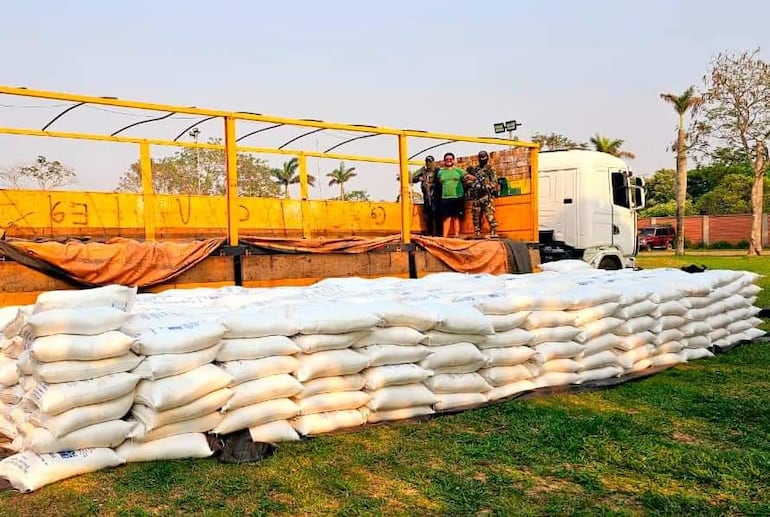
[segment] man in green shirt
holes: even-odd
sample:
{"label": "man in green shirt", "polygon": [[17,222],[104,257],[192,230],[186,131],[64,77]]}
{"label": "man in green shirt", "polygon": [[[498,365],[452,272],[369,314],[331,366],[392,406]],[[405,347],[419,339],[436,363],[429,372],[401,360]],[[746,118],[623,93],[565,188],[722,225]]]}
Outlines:
{"label": "man in green shirt", "polygon": [[443,221],[442,236],[446,237],[450,236],[458,236],[460,232],[460,220],[463,215],[464,209],[464,198],[465,190],[463,184],[466,174],[462,168],[455,166],[455,157],[453,153],[449,152],[444,155],[444,166],[440,169],[436,175],[437,183],[440,187],[441,196],[440,199],[440,210]]}

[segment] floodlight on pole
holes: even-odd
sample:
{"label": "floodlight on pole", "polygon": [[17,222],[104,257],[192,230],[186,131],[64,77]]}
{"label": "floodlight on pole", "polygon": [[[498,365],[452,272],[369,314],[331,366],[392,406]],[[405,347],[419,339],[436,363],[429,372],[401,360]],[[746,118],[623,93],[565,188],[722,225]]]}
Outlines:
{"label": "floodlight on pole", "polygon": [[494,132],[497,134],[503,133],[506,131],[506,127],[505,123],[494,123],[493,128],[494,126]]}

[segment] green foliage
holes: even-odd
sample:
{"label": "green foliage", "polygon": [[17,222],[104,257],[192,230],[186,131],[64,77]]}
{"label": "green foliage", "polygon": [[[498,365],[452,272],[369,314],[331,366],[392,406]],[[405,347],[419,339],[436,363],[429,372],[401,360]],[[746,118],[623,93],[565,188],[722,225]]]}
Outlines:
{"label": "green foliage", "polygon": [[368,192],[364,190],[356,190],[345,193],[345,201],[370,201],[370,196]]}
{"label": "green foliage", "polygon": [[[225,191],[226,175],[224,150],[185,148],[171,156],[151,161],[154,192],[163,194],[223,195]],[[279,189],[270,176],[270,170],[266,161],[245,153],[238,153],[237,159],[238,179],[238,192],[240,196],[263,197],[273,197],[278,195]],[[116,190],[120,192],[142,192],[140,162],[134,162],[120,178]],[[212,139],[208,143],[219,144],[222,140]]]}
{"label": "green foliage", "polygon": [[597,134],[591,137],[590,140],[591,145],[593,145],[595,150],[600,152],[604,152],[620,158],[627,158],[632,159],[635,157],[634,153],[621,149],[625,141],[621,139],[613,139]]}
{"label": "green foliage", "polygon": [[[662,217],[675,216],[677,208],[676,201],[674,198],[665,202],[652,205],[647,205],[647,207],[640,212],[640,217]],[[692,215],[696,213],[693,203],[688,199],[685,204],[685,215]]]}
{"label": "green foliage", "polygon": [[33,164],[27,165],[20,165],[6,168],[0,171],[0,185],[13,189],[36,188],[43,190],[48,190],[76,183],[76,174],[71,168],[63,164],[59,160],[49,161],[45,156],[39,155]]}
{"label": "green foliage", "polygon": [[[276,184],[284,187],[284,197],[289,198],[289,186],[292,184],[296,184],[300,183],[300,177],[298,171],[299,163],[298,158],[294,157],[289,160],[284,162],[281,168],[276,168],[270,169],[270,176]],[[308,174],[308,186],[314,186],[316,178],[312,175]]]}
{"label": "green foliage", "polygon": [[658,169],[645,183],[645,194],[648,206],[662,203],[666,203],[670,201],[675,201],[675,178],[676,172],[671,169]]}
{"label": "green foliage", "polygon": [[340,194],[338,199],[346,199],[344,184],[351,180],[352,178],[358,175],[354,172],[356,167],[346,167],[345,162],[341,161],[338,168],[335,169],[326,175],[327,177],[331,178],[328,183],[329,187],[336,184],[340,186]]}
{"label": "green foliage", "polygon": [[536,133],[531,136],[531,141],[539,144],[542,150],[549,151],[571,149],[587,149],[588,145],[584,142],[580,143],[560,134],[554,133]]}
{"label": "green foliage", "polygon": [[720,181],[718,186],[698,199],[696,206],[698,213],[712,215],[745,214],[751,212],[750,200],[751,198],[752,178],[739,174],[729,174]]}

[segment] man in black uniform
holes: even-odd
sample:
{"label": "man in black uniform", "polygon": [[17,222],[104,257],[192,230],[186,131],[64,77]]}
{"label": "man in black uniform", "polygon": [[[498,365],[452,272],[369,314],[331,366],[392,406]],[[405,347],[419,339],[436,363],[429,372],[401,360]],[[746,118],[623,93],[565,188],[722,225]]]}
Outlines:
{"label": "man in black uniform", "polygon": [[486,217],[490,227],[490,236],[496,236],[497,222],[495,216],[495,211],[492,200],[498,193],[499,186],[496,175],[489,163],[489,156],[487,152],[483,150],[478,153],[479,166],[474,167],[472,166],[467,169],[467,173],[472,176],[470,186],[467,194],[467,198],[471,203],[474,231],[475,236],[481,236],[482,214]]}
{"label": "man in black uniform", "polygon": [[429,155],[425,159],[425,165],[416,171],[412,177],[412,183],[420,182],[423,199],[423,211],[425,222],[425,231],[426,235],[435,236],[441,235],[440,218],[438,207],[438,203],[439,195],[435,179],[435,174],[437,170],[434,157]]}

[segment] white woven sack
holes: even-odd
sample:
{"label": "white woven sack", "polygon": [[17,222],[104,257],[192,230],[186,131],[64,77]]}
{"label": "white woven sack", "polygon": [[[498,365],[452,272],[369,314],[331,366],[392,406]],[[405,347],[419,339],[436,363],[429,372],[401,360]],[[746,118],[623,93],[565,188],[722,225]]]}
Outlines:
{"label": "white woven sack", "polygon": [[616,313],[620,305],[615,302],[609,302],[603,304],[578,310],[574,311],[570,311],[574,316],[573,321],[567,324],[581,328],[595,321],[611,316]]}
{"label": "white woven sack", "polygon": [[299,364],[294,375],[302,382],[320,377],[337,376],[357,373],[367,367],[369,362],[368,358],[364,355],[349,349],[345,350],[335,350],[319,352],[314,354],[302,354],[298,356],[298,360]]}
{"label": "white woven sack", "polygon": [[0,338],[6,339],[10,339],[20,333],[26,319],[26,315],[25,312],[21,306],[11,306],[7,307],[0,307]]}
{"label": "white woven sack", "polygon": [[678,300],[674,300],[666,302],[657,305],[655,310],[650,313],[652,317],[657,318],[668,315],[675,316],[684,316],[687,314],[688,310],[682,302]]}
{"label": "white woven sack", "polygon": [[23,450],[28,450],[40,454],[77,450],[92,447],[107,447],[114,448],[124,441],[132,427],[133,423],[121,420],[113,420],[84,427],[57,438],[46,428],[28,425],[23,441]]}
{"label": "white woven sack", "polygon": [[365,405],[371,398],[369,394],[362,391],[344,391],[319,394],[299,400],[297,404],[300,410],[299,414],[304,415],[334,411],[357,409]]}
{"label": "white woven sack", "polygon": [[521,311],[508,314],[502,314],[486,315],[496,333],[518,328],[522,325],[529,315],[529,311]]}
{"label": "white woven sack", "polygon": [[578,372],[581,368],[581,364],[572,359],[564,358],[554,359],[545,362],[539,365],[540,374],[552,372]]}
{"label": "white woven sack", "polygon": [[[436,330],[425,331],[425,335],[424,343],[428,346],[441,346],[466,342],[475,344],[484,342],[487,337],[494,337],[495,334],[490,335],[476,334],[468,334],[452,333]],[[519,332],[526,332],[522,330]]]}
{"label": "white woven sack", "polygon": [[222,407],[223,411],[227,411],[273,399],[288,398],[295,396],[302,391],[303,386],[296,378],[289,374],[279,374],[241,383],[235,387],[233,397]]}
{"label": "white woven sack", "polygon": [[126,438],[139,442],[144,442],[156,440],[170,436],[191,433],[201,433],[210,431],[216,427],[222,420],[225,416],[220,412],[216,411],[206,415],[165,425],[148,431],[142,422],[135,421],[131,421],[133,427]]}
{"label": "white woven sack", "polygon": [[685,361],[689,361],[694,360],[711,357],[714,357],[714,354],[706,348],[689,348],[681,351],[680,355]]}
{"label": "white woven sack", "polygon": [[222,362],[240,360],[251,360],[274,356],[292,355],[300,352],[300,347],[290,338],[286,336],[267,336],[255,338],[232,338],[222,339],[220,342],[221,347],[216,357],[217,361]]}
{"label": "white woven sack", "polygon": [[493,387],[497,387],[517,382],[523,380],[531,379],[538,374],[537,366],[524,364],[509,366],[498,366],[481,369],[478,372],[489,385]]}
{"label": "white woven sack", "polygon": [[682,363],[686,361],[685,357],[675,353],[670,353],[654,356],[649,358],[654,366],[671,366],[677,364]]}
{"label": "white woven sack", "polygon": [[26,324],[31,336],[38,337],[59,334],[95,335],[119,329],[128,317],[127,313],[115,308],[105,307],[94,307],[79,309],[56,309],[31,315],[27,320]]}
{"label": "white woven sack", "polygon": [[366,303],[362,305],[364,309],[376,315],[381,321],[381,325],[385,326],[402,327],[410,327],[420,331],[428,330],[436,326],[440,320],[440,315],[437,311],[422,307],[405,303],[389,301],[375,301],[377,302]]}
{"label": "white woven sack", "polygon": [[506,331],[498,332],[493,335],[485,336],[486,338],[476,344],[480,349],[512,347],[530,344],[534,338],[534,334],[531,332],[520,328],[517,328]]}
{"label": "white woven sack", "polygon": [[299,400],[323,393],[363,390],[365,381],[363,375],[359,374],[349,374],[351,375],[324,377],[313,379],[302,384],[303,390],[294,396],[294,400]]}
{"label": "white woven sack", "polygon": [[659,345],[673,341],[679,341],[684,337],[684,333],[677,328],[669,328],[661,331],[656,334],[651,343],[659,346]]}
{"label": "white woven sack", "polygon": [[584,348],[581,344],[570,341],[562,342],[546,342],[539,344],[534,347],[536,353],[532,358],[532,363],[541,364],[554,359],[567,358],[572,358],[583,352]]}
{"label": "white woven sack", "polygon": [[590,355],[586,354],[582,356],[578,361],[581,371],[601,368],[609,366],[615,366],[619,365],[617,356],[611,350],[606,350]]}
{"label": "white woven sack", "polygon": [[655,345],[644,345],[624,352],[616,352],[619,365],[625,369],[629,369],[633,367],[634,364],[644,359],[650,358],[655,352]]}
{"label": "white woven sack", "polygon": [[197,351],[209,348],[218,343],[225,333],[225,327],[219,324],[205,321],[191,321],[181,324],[169,326],[147,328],[139,335],[133,348],[134,352],[144,355],[175,354],[180,354]]}
{"label": "white woven sack", "polygon": [[242,310],[225,315],[218,320],[226,329],[225,338],[246,338],[272,336],[278,335],[289,336],[296,334],[299,330],[296,322],[286,315],[277,310],[258,312],[254,310]]}
{"label": "white woven sack", "polygon": [[369,390],[375,390],[383,387],[395,385],[412,384],[424,381],[434,373],[415,364],[399,364],[397,365],[388,365],[375,367],[366,369],[362,373],[365,388]]}
{"label": "white woven sack", "polygon": [[513,346],[502,348],[485,348],[481,350],[485,358],[485,366],[489,367],[496,366],[505,366],[521,364],[529,360],[536,352],[534,349],[526,346]]}
{"label": "white woven sack", "polygon": [[563,327],[542,328],[530,331],[532,338],[528,345],[533,346],[545,342],[571,341],[572,340],[581,333],[581,329],[570,326],[561,326]]}
{"label": "white woven sack", "polygon": [[378,411],[369,411],[366,417],[366,423],[376,423],[380,422],[401,420],[419,417],[434,414],[435,412],[431,406],[427,405],[425,406],[417,406],[392,410]]}
{"label": "white woven sack", "polygon": [[190,433],[171,436],[147,442],[126,441],[115,450],[116,454],[126,462],[138,462],[195,458],[205,458],[211,456],[213,453],[204,434],[200,433]]}
{"label": "white woven sack", "polygon": [[654,334],[648,331],[628,336],[620,336],[620,341],[614,348],[625,351],[631,350],[650,343],[654,340]]}
{"label": "white woven sack", "polygon": [[614,331],[624,324],[623,320],[613,317],[608,316],[589,323],[582,327],[579,333],[574,338],[577,342],[584,343],[596,338]]}
{"label": "white woven sack", "polygon": [[578,379],[574,382],[577,384],[608,379],[621,376],[624,372],[624,369],[618,366],[606,366],[600,368],[585,370],[578,373]]}
{"label": "white woven sack", "polygon": [[434,393],[471,393],[476,392],[480,393],[488,391],[491,387],[484,377],[476,373],[469,373],[465,374],[441,374],[428,378],[422,382]]}
{"label": "white woven sack", "polygon": [[440,320],[434,329],[446,332],[460,334],[480,334],[485,335],[494,334],[494,330],[490,322],[484,314],[475,308],[467,306],[447,304],[427,304],[426,308],[430,310],[436,310],[440,315]]}
{"label": "white woven sack", "polygon": [[19,381],[20,373],[17,367],[17,361],[0,354],[0,386],[6,386],[8,387],[16,385]]}
{"label": "white woven sack", "polygon": [[153,408],[160,411],[167,410],[187,404],[219,389],[231,386],[233,382],[233,377],[222,369],[212,364],[207,364],[180,375],[168,377],[153,381],[143,380],[137,386],[135,397],[136,402]]}
{"label": "white woven sack", "polygon": [[211,431],[216,434],[227,434],[277,420],[284,420],[289,419],[299,414],[299,408],[296,403],[287,398],[271,400],[243,407],[227,412],[221,422]]}
{"label": "white woven sack", "polygon": [[362,331],[339,334],[301,334],[291,338],[297,347],[299,352],[309,354],[322,351],[346,349],[357,344],[357,341],[364,337],[367,333]]}
{"label": "white woven sack", "polygon": [[356,350],[368,358],[370,367],[395,364],[417,363],[426,357],[430,351],[428,347],[421,345],[409,346],[387,345],[374,345]]}
{"label": "white woven sack", "polygon": [[25,396],[24,401],[33,405],[42,413],[50,415],[55,415],[76,407],[83,406],[109,401],[123,396],[132,392],[141,378],[135,374],[123,372],[83,381],[51,384],[43,382],[39,383]]}
{"label": "white woven sack", "polygon": [[485,357],[476,346],[470,343],[459,343],[455,344],[433,347],[431,349],[431,353],[423,360],[418,364],[423,368],[434,371],[434,373],[469,373],[483,366],[485,362]]}
{"label": "white woven sack", "polygon": [[34,362],[30,365],[31,375],[38,381],[50,383],[60,383],[92,379],[116,373],[126,372],[132,370],[142,361],[141,357],[129,352],[123,356],[95,361],[63,361],[48,363],[38,363]]}
{"label": "white woven sack", "polygon": [[620,335],[632,335],[647,331],[651,331],[656,325],[656,321],[654,318],[647,316],[642,316],[630,319],[613,329],[613,333]]}
{"label": "white woven sack", "polygon": [[406,407],[432,405],[436,402],[437,398],[429,389],[422,384],[407,385],[386,387],[376,391],[370,392],[371,398],[367,404],[368,408],[374,411],[379,411],[397,409]]}
{"label": "white woven sack", "polygon": [[165,354],[149,356],[145,357],[137,367],[131,371],[145,379],[156,380],[179,375],[190,371],[214,361],[220,350],[220,344],[218,343],[210,347],[194,352],[179,354]]}
{"label": "white woven sack", "polygon": [[478,406],[487,402],[488,400],[487,396],[482,393],[474,392],[472,393],[445,393],[437,394],[437,399],[438,399],[434,405],[435,411],[445,411],[462,409],[466,409]]}
{"label": "white woven sack", "polygon": [[677,341],[671,341],[665,343],[661,345],[656,346],[655,354],[659,355],[667,353],[678,353],[684,348],[683,344]]}
{"label": "white woven sack", "polygon": [[233,395],[233,390],[229,388],[224,388],[210,393],[191,403],[179,407],[164,411],[158,411],[143,405],[135,404],[131,409],[131,413],[136,420],[142,423],[147,431],[151,431],[158,428],[175,423],[205,416],[213,412],[219,411]]}
{"label": "white woven sack", "polygon": [[294,441],[300,440],[299,436],[290,423],[286,420],[280,420],[250,427],[249,430],[250,436],[253,442],[268,443],[274,444],[279,442]]}
{"label": "white woven sack", "polygon": [[495,387],[486,394],[488,400],[492,401],[497,400],[535,389],[535,384],[530,380],[522,380]]}
{"label": "white woven sack", "polygon": [[242,383],[252,380],[285,373],[292,373],[299,367],[299,362],[294,356],[273,356],[254,360],[232,361],[221,363],[220,367],[233,377],[233,384],[237,386]]}
{"label": "white woven sack", "polygon": [[657,307],[657,304],[647,299],[626,306],[622,306],[616,311],[615,316],[621,319],[626,320],[642,316],[646,316],[652,314]]}
{"label": "white woven sack", "polygon": [[104,402],[74,408],[53,416],[41,414],[30,414],[30,422],[37,426],[46,428],[57,438],[82,428],[107,421],[120,419],[128,413],[133,402],[133,393],[128,393],[122,397]]}
{"label": "white woven sack", "polygon": [[377,327],[362,335],[362,337],[354,342],[352,346],[356,348],[361,348],[373,345],[417,345],[425,343],[427,339],[425,334],[417,330],[410,327],[402,326],[404,327]]}
{"label": "white woven sack", "polygon": [[340,303],[321,303],[313,302],[288,306],[286,310],[286,316],[297,324],[299,333],[306,334],[336,334],[367,330],[378,325],[382,322],[378,316],[360,305]]}
{"label": "white woven sack", "polygon": [[623,342],[624,339],[614,334],[605,334],[589,340],[583,343],[584,349],[583,353],[585,357],[612,349],[618,346]]}
{"label": "white woven sack", "polygon": [[550,327],[573,326],[575,322],[576,315],[575,311],[550,311],[536,310],[531,312],[521,327],[527,330],[533,330],[545,327]]}
{"label": "white woven sack", "polygon": [[102,334],[87,336],[64,334],[59,334],[35,338],[31,341],[30,348],[32,358],[41,362],[50,362],[70,360],[97,360],[121,356],[127,354],[136,340],[120,331],[109,331]]}
{"label": "white woven sack", "polygon": [[79,309],[99,307],[105,307],[114,308],[126,312],[130,312],[136,300],[137,294],[137,288],[118,285],[113,284],[101,287],[75,290],[58,290],[39,293],[34,308],[35,313],[59,309]]}
{"label": "white woven sack", "polygon": [[306,436],[328,433],[339,429],[359,426],[364,424],[366,420],[365,413],[358,410],[348,410],[344,411],[337,411],[301,416],[293,419],[289,422],[299,434]]}
{"label": "white woven sack", "polygon": [[537,388],[575,384],[580,378],[578,374],[566,372],[551,372],[542,374],[532,380]]}
{"label": "white woven sack", "polygon": [[126,463],[111,448],[90,448],[73,451],[39,455],[30,451],[17,454],[0,461],[0,478],[6,478],[16,490],[23,492],[31,492],[51,483],[79,475],[96,471]]}

